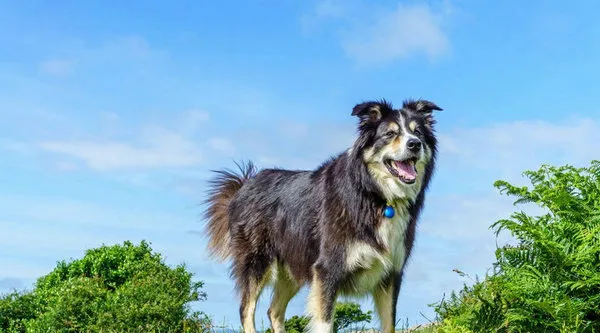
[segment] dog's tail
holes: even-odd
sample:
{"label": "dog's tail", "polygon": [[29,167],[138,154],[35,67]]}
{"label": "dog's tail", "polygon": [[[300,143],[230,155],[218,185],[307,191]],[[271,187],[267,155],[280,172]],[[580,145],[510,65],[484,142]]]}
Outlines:
{"label": "dog's tail", "polygon": [[227,169],[215,171],[216,175],[213,179],[209,181],[208,197],[204,203],[208,205],[204,215],[207,222],[205,231],[209,238],[208,247],[211,255],[222,261],[226,260],[231,254],[229,245],[231,237],[230,233],[228,207],[231,201],[234,196],[247,180],[256,175],[256,168],[252,162],[236,164],[239,169],[239,173]]}

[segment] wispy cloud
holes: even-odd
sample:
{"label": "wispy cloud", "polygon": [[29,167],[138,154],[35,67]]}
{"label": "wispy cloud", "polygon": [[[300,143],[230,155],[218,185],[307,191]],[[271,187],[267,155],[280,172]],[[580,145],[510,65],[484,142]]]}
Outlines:
{"label": "wispy cloud", "polygon": [[534,120],[517,121],[506,123],[500,123],[485,127],[452,130],[440,134],[440,141],[442,153],[442,162],[448,166],[447,170],[471,170],[475,168],[492,173],[499,178],[503,177],[516,178],[526,169],[537,168],[543,163],[576,165],[589,162],[592,158],[597,158],[597,149],[594,144],[600,140],[600,123],[596,120],[589,118],[569,118],[554,122]]}
{"label": "wispy cloud", "polygon": [[64,76],[69,74],[73,69],[75,65],[74,61],[62,59],[52,59],[42,62],[39,67],[39,68],[42,73],[54,76]]}
{"label": "wispy cloud", "polygon": [[[440,162],[433,186],[447,189],[443,193],[432,190],[428,205],[430,209],[427,214],[429,221],[423,224],[421,230],[430,237],[480,246],[490,243],[492,235],[488,228],[490,224],[501,218],[507,218],[516,208],[512,204],[512,198],[501,196],[492,186],[494,181],[500,179],[519,184],[529,183],[521,174],[526,170],[536,170],[543,164],[585,166],[598,155],[594,145],[600,138],[600,123],[588,118],[562,120],[556,122],[536,121],[520,121],[496,124],[488,127],[460,129],[440,133]],[[526,205],[518,208],[536,214],[543,212],[537,206]]]}
{"label": "wispy cloud", "polygon": [[442,26],[444,16],[438,13],[433,12],[432,8],[425,4],[408,5],[399,4],[395,10],[379,14],[370,22],[344,34],[342,44],[347,54],[361,64],[375,64],[388,63],[396,60],[405,59],[412,56],[424,56],[434,61],[449,51],[449,39]]}
{"label": "wispy cloud", "polygon": [[212,148],[216,151],[226,156],[234,156],[236,151],[236,149],[234,145],[229,139],[220,137],[216,137],[209,139],[209,143]]}
{"label": "wispy cloud", "polygon": [[322,0],[317,2],[311,12],[303,15],[300,20],[302,30],[306,33],[311,33],[316,29],[325,21],[335,19],[342,19],[350,13],[349,7],[353,4],[350,2],[342,2],[338,0]]}
{"label": "wispy cloud", "polygon": [[[199,111],[191,111],[180,115],[181,120],[179,124],[168,127],[161,125],[147,124],[136,130],[129,127],[128,131],[138,133],[129,138],[109,138],[117,135],[109,131],[106,138],[81,139],[77,137],[73,137],[59,140],[53,139],[38,142],[32,147],[56,157],[58,161],[54,164],[61,170],[75,169],[80,164],[95,171],[130,170],[139,171],[166,168],[183,168],[196,166],[202,163],[204,154],[201,147],[201,142],[197,141],[194,135],[209,119],[208,113]],[[110,113],[104,113],[109,116],[107,124],[111,128],[115,127],[119,117]],[[11,148],[23,150],[26,145],[12,143]],[[103,132],[102,128],[96,130]]]}
{"label": "wispy cloud", "polygon": [[42,150],[53,153],[69,156],[82,161],[89,167],[96,170],[127,169],[139,169],[168,167],[188,167],[193,165],[197,165],[200,161],[200,152],[194,150],[193,145],[187,142],[183,138],[172,144],[157,144],[146,147],[140,146],[135,146],[118,142],[68,141],[52,141],[39,143],[39,146]]}
{"label": "wispy cloud", "polygon": [[446,54],[450,49],[450,42],[445,24],[451,12],[448,3],[443,2],[440,9],[426,3],[415,3],[411,4],[399,3],[393,8],[386,8],[376,5],[353,1],[344,3],[340,1],[326,0],[320,2],[316,5],[312,14],[304,16],[302,22],[304,30],[311,29],[328,20],[334,20],[339,24],[338,33],[340,44],[346,54],[358,64],[367,66],[372,65],[388,64],[395,61],[422,56],[433,62]]}

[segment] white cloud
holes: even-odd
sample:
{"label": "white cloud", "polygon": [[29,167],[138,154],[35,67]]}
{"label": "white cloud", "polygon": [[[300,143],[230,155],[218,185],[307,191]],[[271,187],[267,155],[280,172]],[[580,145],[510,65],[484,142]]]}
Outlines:
{"label": "white cloud", "polygon": [[140,64],[145,65],[152,64],[156,65],[169,58],[169,53],[152,45],[144,38],[140,36],[130,35],[132,36],[122,36],[104,40],[100,43],[87,45],[87,43],[81,42],[73,48],[76,58],[87,65],[106,67],[117,63],[130,64]]}
{"label": "white cloud", "polygon": [[236,151],[236,149],[234,145],[230,140],[226,138],[215,137],[208,140],[209,144],[215,151],[216,151],[224,155],[229,156],[234,156]]}
{"label": "white cloud", "polygon": [[[170,128],[153,124],[142,126],[137,135],[128,133],[127,138],[103,138],[104,135],[97,135],[85,139],[75,138],[47,140],[39,141],[33,147],[56,156],[61,159],[53,164],[62,171],[77,169],[77,162],[82,163],[89,168],[97,171],[130,170],[136,171],[166,168],[184,168],[197,166],[203,162],[203,152],[200,145],[194,136],[197,132],[209,119],[209,113],[193,110],[183,114],[178,123]],[[104,118],[109,115],[107,126],[96,129],[101,132],[108,128],[110,136],[119,136],[111,131],[116,128],[119,120],[118,115],[111,113],[103,113]],[[17,146],[13,143],[9,148],[23,150],[24,145]],[[128,128],[128,132],[137,132]]]}
{"label": "white cloud", "polygon": [[390,12],[381,13],[370,22],[344,34],[342,45],[347,54],[361,64],[373,64],[386,63],[412,56],[425,56],[432,60],[437,59],[449,51],[449,40],[442,27],[444,16],[434,12],[427,4],[419,4],[411,5],[399,4],[396,9]]}
{"label": "white cloud", "polygon": [[[440,161],[428,202],[427,221],[422,224],[421,231],[429,237],[478,245],[490,244],[492,233],[488,228],[490,224],[501,218],[507,218],[514,210],[524,210],[537,215],[543,211],[535,205],[513,206],[514,198],[502,196],[492,186],[494,181],[500,179],[516,184],[530,184],[521,174],[526,170],[537,170],[542,164],[587,166],[592,159],[598,159],[595,143],[600,141],[600,123],[588,118],[562,120],[557,122],[535,121],[519,121],[498,124],[487,127],[454,130],[440,133]],[[452,193],[452,189],[456,189],[456,193]],[[444,193],[436,192],[443,189]]]}
{"label": "white cloud", "polygon": [[307,125],[302,123],[291,121],[282,121],[278,126],[280,131],[282,135],[284,135],[289,138],[296,139],[305,138],[309,132],[309,129]]}
{"label": "white cloud", "polygon": [[25,156],[30,156],[34,154],[35,153],[35,149],[34,149],[27,144],[22,142],[17,141],[8,139],[8,140],[5,139],[0,141],[0,149],[16,153],[17,154]]}
{"label": "white cloud", "polygon": [[398,60],[406,59],[413,56],[425,56],[431,61],[437,60],[449,51],[450,45],[445,26],[450,14],[448,2],[442,2],[439,9],[427,3],[416,3],[412,4],[398,3],[395,8],[386,8],[370,3],[358,1],[343,2],[332,0],[325,0],[317,3],[312,14],[302,17],[302,26],[304,30],[310,30],[319,24],[329,20],[336,20],[339,25],[338,31],[341,45],[347,55],[361,65],[373,65],[389,63]]}
{"label": "white cloud", "polygon": [[74,61],[62,59],[52,59],[42,62],[39,67],[39,68],[42,73],[54,76],[64,76],[69,74],[73,69],[75,65]]}
{"label": "white cloud", "polygon": [[591,159],[598,158],[596,142],[600,142],[600,123],[590,118],[570,118],[555,122],[536,120],[502,123],[486,127],[466,129],[457,129],[440,134],[441,162],[454,170],[471,170],[475,168],[493,172],[496,178],[511,178],[516,179],[525,169],[536,169],[544,163],[553,164],[569,164],[574,165],[587,164]]}
{"label": "white cloud", "polygon": [[58,161],[54,163],[54,168],[60,171],[64,171],[66,172],[78,170],[79,168],[77,164],[73,162],[69,161]]}
{"label": "white cloud", "polygon": [[331,19],[340,19],[349,14],[349,2],[343,2],[335,0],[323,0],[316,3],[314,10],[310,14],[306,14],[301,17],[301,25],[303,32],[308,33],[316,28],[324,21]]}
{"label": "white cloud", "polygon": [[210,119],[210,113],[200,110],[191,110],[187,112],[187,116],[184,119],[182,126],[186,132],[193,132],[197,130],[201,126],[208,122]]}
{"label": "white cloud", "polygon": [[101,171],[117,169],[142,169],[187,167],[198,165],[201,161],[201,154],[192,143],[183,138],[170,138],[175,140],[165,143],[156,142],[145,146],[135,145],[119,142],[77,141],[54,141],[40,142],[39,147],[44,151],[67,156],[83,161],[89,168]]}
{"label": "white cloud", "polygon": [[347,4],[342,3],[338,1],[332,0],[325,0],[317,3],[315,7],[315,16],[318,18],[339,18],[347,13]]}

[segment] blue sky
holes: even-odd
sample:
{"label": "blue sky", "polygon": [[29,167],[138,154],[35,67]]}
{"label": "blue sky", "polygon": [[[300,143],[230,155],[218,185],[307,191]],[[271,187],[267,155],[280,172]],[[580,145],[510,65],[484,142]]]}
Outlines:
{"label": "blue sky", "polygon": [[[483,274],[492,263],[495,239],[488,225],[514,210],[510,200],[497,194],[491,185],[496,178],[522,183],[520,172],[547,163],[584,165],[596,157],[600,133],[597,78],[600,72],[600,23],[595,19],[600,7],[596,1],[361,1],[357,0],[176,2],[90,1],[41,2],[5,2],[0,13],[0,285],[0,291],[30,287],[34,279],[50,271],[58,260],[81,256],[86,248],[145,238],[173,264],[184,262],[206,283],[208,302],[197,305],[216,319],[238,324],[237,306],[226,265],[207,260],[199,213],[209,169],[233,166],[232,160],[252,159],[261,167],[314,168],[324,159],[350,146],[357,122],[349,115],[355,103],[374,98],[386,98],[397,104],[410,96],[430,99],[445,109],[437,115],[441,149],[438,169],[432,184],[401,294],[398,313],[412,324],[426,321],[419,313],[434,317],[427,305],[466,281],[451,271],[455,267],[471,274]],[[305,289],[291,302],[288,315],[304,312]],[[268,301],[262,297],[257,322],[263,321]]]}

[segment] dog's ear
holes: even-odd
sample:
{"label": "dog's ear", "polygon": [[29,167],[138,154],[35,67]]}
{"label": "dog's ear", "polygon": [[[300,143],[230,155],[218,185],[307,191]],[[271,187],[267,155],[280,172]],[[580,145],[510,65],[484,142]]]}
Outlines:
{"label": "dog's ear", "polygon": [[403,108],[415,112],[424,116],[425,126],[431,130],[436,122],[432,116],[433,111],[442,111],[442,109],[434,103],[427,100],[420,99],[418,100],[408,100],[403,103]]}
{"label": "dog's ear", "polygon": [[416,112],[426,114],[430,114],[434,111],[442,111],[443,109],[438,106],[434,103],[430,101],[426,100],[418,99],[420,100],[413,100],[405,101],[403,105],[403,108],[415,111]]}
{"label": "dog's ear", "polygon": [[380,103],[371,101],[358,104],[354,107],[351,116],[359,116],[361,125],[365,124],[369,124],[377,123],[385,114],[388,110],[387,106]]}

